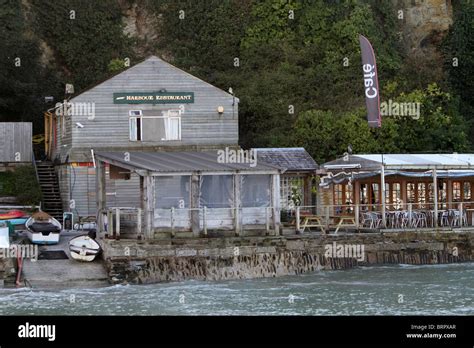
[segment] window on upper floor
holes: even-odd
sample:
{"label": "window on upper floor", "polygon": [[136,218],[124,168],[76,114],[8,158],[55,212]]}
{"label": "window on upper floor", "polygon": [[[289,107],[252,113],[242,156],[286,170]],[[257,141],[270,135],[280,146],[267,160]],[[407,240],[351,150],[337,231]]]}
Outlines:
{"label": "window on upper floor", "polygon": [[152,142],[161,141],[181,140],[181,115],[180,110],[169,110],[163,111],[161,116],[148,115],[149,111],[145,113],[141,110],[131,110],[129,113],[129,128],[130,140],[133,141]]}

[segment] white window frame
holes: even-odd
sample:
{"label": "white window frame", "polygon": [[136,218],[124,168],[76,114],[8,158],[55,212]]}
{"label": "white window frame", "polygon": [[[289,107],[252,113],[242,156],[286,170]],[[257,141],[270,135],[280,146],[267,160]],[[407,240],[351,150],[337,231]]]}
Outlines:
{"label": "white window frame", "polygon": [[[129,110],[129,137],[130,141],[137,141],[144,142],[143,137],[143,119],[148,118],[160,118],[164,119],[165,130],[165,134],[166,138],[164,138],[155,141],[181,141],[181,110],[177,109],[170,109],[162,112],[162,116],[143,116],[142,110]],[[178,131],[177,138],[171,139],[171,120],[178,120]],[[140,121],[140,140],[138,140],[138,127],[136,127],[136,121],[138,118]],[[134,123],[135,132],[132,132],[133,127],[132,124]]]}
{"label": "white window frame", "polygon": [[[141,141],[142,137],[140,135],[140,140],[138,140],[138,133],[137,120],[138,118],[140,121],[140,132],[142,129],[142,119],[143,115],[142,110],[130,110],[129,113],[129,140],[132,141]],[[134,128],[134,131],[131,130]],[[134,124],[134,126],[131,125]]]}

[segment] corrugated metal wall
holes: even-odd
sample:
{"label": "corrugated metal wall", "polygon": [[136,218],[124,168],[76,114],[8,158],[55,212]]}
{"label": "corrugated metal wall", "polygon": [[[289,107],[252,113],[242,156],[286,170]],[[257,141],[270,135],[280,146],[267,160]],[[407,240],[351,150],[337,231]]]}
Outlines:
{"label": "corrugated metal wall", "polygon": [[0,122],[0,162],[32,162],[32,122]]}

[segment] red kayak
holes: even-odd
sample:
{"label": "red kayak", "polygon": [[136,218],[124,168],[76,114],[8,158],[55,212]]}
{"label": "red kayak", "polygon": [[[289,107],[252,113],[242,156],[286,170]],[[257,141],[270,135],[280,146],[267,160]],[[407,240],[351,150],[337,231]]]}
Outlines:
{"label": "red kayak", "polygon": [[0,213],[0,220],[4,220],[20,218],[23,217],[28,216],[28,214],[22,211],[18,210],[12,210],[5,213]]}

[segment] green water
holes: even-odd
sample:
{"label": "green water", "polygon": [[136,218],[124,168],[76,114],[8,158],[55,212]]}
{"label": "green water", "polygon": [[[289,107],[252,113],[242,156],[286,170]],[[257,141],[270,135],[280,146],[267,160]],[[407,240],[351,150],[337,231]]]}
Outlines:
{"label": "green water", "polygon": [[0,289],[0,315],[474,315],[474,263],[459,264],[419,266],[408,265],[369,267],[338,271],[324,271],[308,274],[275,278],[211,282],[191,281],[176,283],[134,286],[130,285],[103,288],[51,290],[41,289]]}

